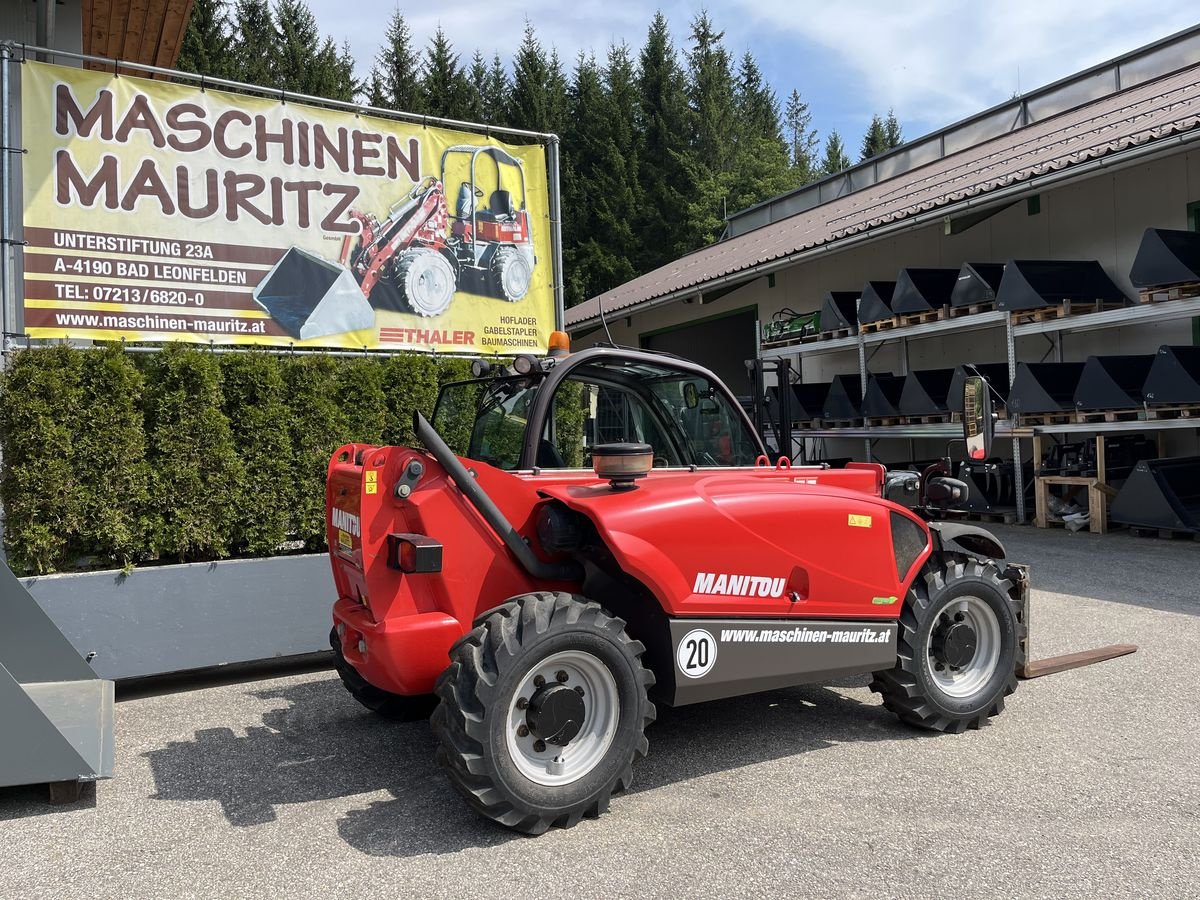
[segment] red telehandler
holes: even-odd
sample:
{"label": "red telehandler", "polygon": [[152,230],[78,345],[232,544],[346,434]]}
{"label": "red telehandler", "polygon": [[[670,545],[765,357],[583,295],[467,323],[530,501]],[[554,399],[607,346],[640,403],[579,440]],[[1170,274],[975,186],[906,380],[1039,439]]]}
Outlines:
{"label": "red telehandler", "polygon": [[[327,485],[328,538],[337,593],[331,642],[344,684],[366,707],[397,719],[432,714],[439,763],[474,810],[506,826],[533,834],[605,812],[611,795],[628,787],[658,703],[676,706],[866,672],[886,707],[907,723],[936,731],[963,732],[999,714],[1024,665],[1028,579],[992,534],[970,524],[931,521],[936,505],[963,499],[963,483],[932,472],[921,480],[922,505],[912,510],[885,499],[885,468],[864,462],[838,469],[770,464],[761,440],[727,386],[702,366],[671,356],[611,346],[567,353],[556,332],[549,357],[518,356],[509,367],[477,361],[473,379],[444,386],[431,422],[416,414],[415,432],[424,449],[346,444],[331,459]],[[982,378],[967,381],[966,431],[971,456],[987,455],[992,417]]]}

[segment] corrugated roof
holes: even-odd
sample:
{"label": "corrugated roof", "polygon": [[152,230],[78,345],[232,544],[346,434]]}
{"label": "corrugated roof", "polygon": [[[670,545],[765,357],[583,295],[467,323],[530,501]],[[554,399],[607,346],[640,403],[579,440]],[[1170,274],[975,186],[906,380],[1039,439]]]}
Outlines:
{"label": "corrugated roof", "polygon": [[1077,164],[1196,128],[1200,123],[1200,68],[1200,64],[1109,96],[966,149],[793,216],[701,249],[565,311],[568,329],[597,320],[600,302],[606,314],[627,313],[645,303],[703,285],[719,278],[754,268],[805,250]]}

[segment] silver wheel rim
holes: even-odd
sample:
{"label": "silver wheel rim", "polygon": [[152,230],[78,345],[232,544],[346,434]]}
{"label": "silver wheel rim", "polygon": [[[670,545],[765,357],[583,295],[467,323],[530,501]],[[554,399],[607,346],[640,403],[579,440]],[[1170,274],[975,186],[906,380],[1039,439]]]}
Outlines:
{"label": "silver wheel rim", "polygon": [[425,316],[434,316],[439,315],[446,310],[452,301],[455,287],[452,270],[448,262],[435,252],[427,251],[415,255],[409,264],[405,280],[405,293],[408,301],[416,312]]}
{"label": "silver wheel rim", "polygon": [[[970,595],[958,597],[942,609],[926,641],[926,657],[930,676],[939,689],[947,696],[960,699],[974,695],[989,682],[996,670],[1001,652],[1001,630],[998,618],[990,606],[983,599]],[[969,662],[957,669],[939,662],[934,656],[933,641],[940,625],[960,620],[970,625],[976,634],[976,652]]]}
{"label": "silver wheel rim", "polygon": [[507,299],[514,302],[523,298],[528,290],[532,275],[532,271],[525,257],[515,252],[508,259],[501,268],[502,289]]}
{"label": "silver wheel rim", "polygon": [[[524,676],[511,701],[506,722],[507,748],[515,766],[529,780],[542,786],[563,786],[586,776],[603,760],[614,740],[620,715],[620,702],[615,678],[604,663],[590,652],[567,650],[552,655],[541,661]],[[580,732],[564,747],[547,744],[542,752],[535,749],[538,739],[531,733],[523,736],[518,733],[526,723],[526,711],[520,704],[522,700],[528,701],[538,689],[534,682],[539,676],[548,684],[559,683],[582,689],[585,712]]]}

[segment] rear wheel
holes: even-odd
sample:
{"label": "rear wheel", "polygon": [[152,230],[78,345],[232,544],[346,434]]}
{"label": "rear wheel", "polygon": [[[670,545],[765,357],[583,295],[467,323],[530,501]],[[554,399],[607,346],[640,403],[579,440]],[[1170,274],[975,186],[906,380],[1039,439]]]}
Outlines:
{"label": "rear wheel", "polygon": [[453,267],[443,254],[428,248],[420,247],[404,251],[396,261],[394,282],[407,307],[415,314],[426,317],[435,317],[444,313],[452,301],[457,286]]}
{"label": "rear wheel", "polygon": [[1002,574],[995,562],[948,556],[942,565],[915,581],[900,617],[897,664],[893,669],[875,673],[870,689],[881,694],[884,705],[908,723],[931,730],[957,732],[978,727],[1003,710],[1004,698],[1016,688],[1016,669],[1023,661],[1024,624],[1020,619],[1020,607],[1013,597],[1014,584]]}
{"label": "rear wheel", "polygon": [[510,302],[515,302],[524,298],[529,290],[532,278],[532,265],[528,257],[514,246],[502,246],[493,255],[490,268],[494,290],[498,296]]}
{"label": "rear wheel", "polygon": [[339,636],[335,627],[330,634],[330,643],[334,653],[335,667],[343,684],[349,693],[366,708],[384,717],[397,721],[419,721],[429,717],[436,705],[436,697],[432,695],[418,695],[412,696],[398,695],[381,689],[367,682],[345,658],[342,651]]}
{"label": "rear wheel", "polygon": [[568,594],[543,592],[521,596],[488,615],[484,622],[457,642],[436,688],[440,702],[431,723],[439,743],[437,759],[455,786],[478,813],[516,830],[537,834],[552,826],[568,827],[606,811],[611,794],[629,787],[634,759],[645,755],[648,745],[643,731],[656,714],[646,692],[655,679],[640,661],[644,646],[627,635],[622,621],[605,613],[599,605]]}

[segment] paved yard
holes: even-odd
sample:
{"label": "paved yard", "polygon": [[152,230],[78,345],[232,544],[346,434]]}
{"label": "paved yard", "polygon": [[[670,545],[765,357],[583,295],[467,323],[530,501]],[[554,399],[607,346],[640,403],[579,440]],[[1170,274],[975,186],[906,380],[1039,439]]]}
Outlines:
{"label": "paved yard", "polygon": [[386,897],[1079,896],[1196,896],[1200,888],[1200,595],[1200,544],[1003,528],[1012,558],[1034,566],[1034,644],[1036,657],[1123,640],[1142,646],[1135,656],[1022,684],[995,725],[960,736],[927,736],[897,724],[858,679],[661,712],[631,793],[615,799],[608,816],[538,838],[518,837],[478,819],[457,799],[432,762],[433,743],[426,724],[396,725],[374,719],[353,702],[328,670],[132,697],[117,706],[118,772],[76,808],[48,808],[40,790],[0,788],[0,897]]}

